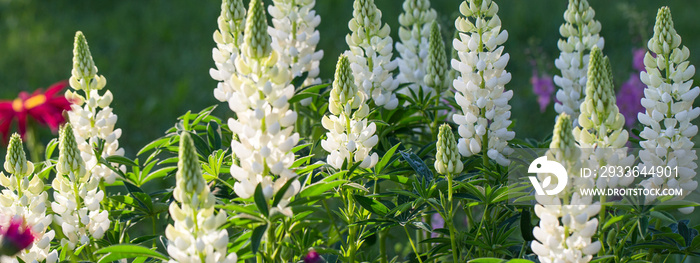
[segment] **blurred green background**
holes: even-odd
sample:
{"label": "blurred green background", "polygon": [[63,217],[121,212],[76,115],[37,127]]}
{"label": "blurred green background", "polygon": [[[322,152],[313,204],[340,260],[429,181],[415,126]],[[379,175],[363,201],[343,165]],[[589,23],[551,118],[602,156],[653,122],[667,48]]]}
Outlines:
{"label": "blurred green background", "polygon": [[[82,30],[87,37],[96,65],[108,81],[107,86],[114,94],[113,108],[119,119],[117,126],[123,128],[122,144],[130,157],[146,143],[161,136],[164,130],[173,125],[176,117],[188,110],[198,111],[207,106],[219,103],[211,94],[217,83],[209,77],[208,69],[214,66],[210,53],[214,45],[212,37],[220,10],[220,1],[164,0],[143,1],[37,0],[0,0],[0,99],[14,99],[21,90],[31,91],[70,77],[73,37],[76,30]],[[510,36],[505,46],[511,57],[507,70],[513,73],[513,79],[506,87],[515,91],[512,103],[517,137],[541,139],[551,134],[554,112],[551,103],[545,113],[540,113],[529,79],[532,74],[531,60],[535,58],[550,75],[558,74],[552,63],[559,53],[556,46],[567,0],[499,0],[499,14]],[[691,64],[700,62],[700,41],[697,3],[683,0],[663,1],[641,0],[589,0],[596,13],[596,19],[602,22],[602,34],[606,41],[604,52],[612,61],[616,86],[620,86],[633,70],[631,66],[632,50],[646,45],[646,40],[651,34],[656,11],[662,5],[670,5],[676,24],[676,28],[691,51]],[[337,56],[347,48],[344,37],[348,32],[347,23],[352,15],[352,0],[317,0],[316,10],[321,16],[322,22],[319,28],[321,39],[319,46],[326,53],[321,65],[321,77],[326,81],[330,81]],[[432,4],[439,14],[439,21],[446,37],[452,36],[460,0],[433,0]],[[398,16],[402,9],[400,0],[375,0],[383,14],[382,20],[391,26],[393,39],[397,40]],[[231,115],[226,105],[222,104],[216,112],[221,118]]]}

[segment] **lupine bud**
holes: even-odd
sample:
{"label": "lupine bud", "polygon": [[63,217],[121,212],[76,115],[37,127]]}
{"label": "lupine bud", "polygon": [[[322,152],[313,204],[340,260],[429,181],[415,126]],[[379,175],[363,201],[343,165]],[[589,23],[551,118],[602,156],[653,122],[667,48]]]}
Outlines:
{"label": "lupine bud", "polygon": [[188,204],[192,206],[197,205],[195,201],[198,200],[194,196],[200,197],[200,192],[208,193],[209,191],[205,181],[202,175],[199,162],[191,136],[188,132],[183,132],[180,137],[180,144],[178,158],[178,170],[176,174],[177,188],[173,196],[180,202]]}
{"label": "lupine bud", "polygon": [[251,0],[249,7],[244,34],[244,41],[246,45],[245,51],[247,56],[254,59],[261,59],[269,56],[272,51],[271,45],[271,39],[268,33],[268,27],[266,14],[262,0]]}
{"label": "lupine bud", "polygon": [[[364,103],[364,99],[362,93],[359,93],[357,87],[354,82],[354,79],[347,56],[341,55],[338,60],[336,67],[335,78],[332,84],[332,88],[329,101],[329,111],[335,115],[340,115],[343,111],[348,110],[357,109],[360,105]],[[349,108],[345,107],[349,104]]]}
{"label": "lupine bud", "polygon": [[429,49],[427,59],[426,76],[425,74],[424,81],[428,87],[431,87],[440,93],[446,87],[447,67],[447,61],[443,39],[437,22],[433,21],[431,25],[429,43]]}
{"label": "lupine bud", "polygon": [[437,152],[435,158],[435,163],[434,165],[437,172],[444,175],[451,174],[456,175],[462,172],[463,167],[454,136],[449,125],[447,124],[442,124],[439,129],[437,144]]}
{"label": "lupine bud", "polygon": [[[640,169],[651,169],[655,167],[665,167],[669,166],[680,171],[677,177],[670,178],[657,176],[645,180],[640,184],[648,189],[656,189],[660,192],[666,189],[682,189],[683,195],[674,199],[682,199],[697,188],[698,182],[692,179],[696,176],[697,162],[697,155],[694,149],[693,137],[697,134],[698,128],[692,122],[700,113],[700,109],[692,106],[700,91],[699,87],[692,88],[695,70],[694,66],[688,64],[689,51],[687,47],[681,45],[681,38],[675,30],[669,7],[661,7],[657,14],[653,37],[649,40],[648,45],[649,51],[644,58],[644,64],[647,70],[640,73],[640,79],[647,87],[644,93],[645,97],[641,99],[641,103],[645,110],[638,114],[638,119],[644,127],[640,134],[641,140],[640,145],[643,149],[639,154],[641,160]],[[650,203],[657,198],[653,195],[648,195],[645,200]],[[693,207],[679,210],[684,213],[693,212]]]}
{"label": "lupine bud", "polygon": [[595,11],[591,8],[586,0],[570,0],[569,4],[564,16],[566,22],[560,27],[560,32],[563,38],[559,40],[558,46],[561,51],[560,57],[555,60],[555,66],[561,71],[561,75],[554,76],[554,83],[561,88],[556,94],[557,101],[555,105],[555,111],[558,113],[566,113],[571,116],[574,125],[578,125],[578,120],[580,112],[580,106],[583,101],[583,96],[585,91],[588,66],[589,61],[585,59],[587,52],[596,46],[602,49],[604,45],[604,40],[599,34],[601,27],[600,22],[593,19],[595,15]]}
{"label": "lupine bud", "polygon": [[56,166],[57,171],[61,174],[66,175],[72,173],[77,173],[83,169],[82,166],[84,165],[83,160],[80,154],[80,151],[77,145],[76,140],[72,127],[70,123],[66,123],[59,132],[59,157],[58,162]]}
{"label": "lupine bud", "polygon": [[34,168],[33,164],[26,159],[26,155],[24,151],[21,137],[15,132],[11,137],[8,145],[6,159],[4,165],[5,170],[10,173],[16,176],[23,177],[27,176],[33,172]]}
{"label": "lupine bud", "polygon": [[15,217],[10,221],[10,225],[3,229],[0,228],[0,256],[6,256],[10,257],[31,246],[35,239],[36,238],[31,229],[31,227],[25,224],[24,219]]}
{"label": "lupine bud", "polygon": [[85,79],[89,79],[95,76],[97,72],[97,68],[94,63],[93,59],[91,55],[87,41],[85,37],[81,31],[77,31],[75,35],[74,47],[73,52],[73,65],[74,75],[80,78]]}

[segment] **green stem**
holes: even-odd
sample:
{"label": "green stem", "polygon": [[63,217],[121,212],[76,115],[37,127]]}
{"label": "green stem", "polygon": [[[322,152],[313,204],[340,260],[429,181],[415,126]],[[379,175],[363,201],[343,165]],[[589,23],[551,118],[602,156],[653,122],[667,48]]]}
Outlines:
{"label": "green stem", "polygon": [[453,181],[452,174],[448,172],[447,176],[448,182],[448,217],[446,221],[448,225],[450,233],[450,238],[452,249],[453,261],[457,263],[459,259],[458,252],[459,254],[458,248],[456,244],[456,232],[453,221],[454,214],[453,211]]}
{"label": "green stem", "polygon": [[[603,222],[607,222],[605,221],[606,207],[605,203],[606,201],[606,196],[601,196],[600,199],[601,207],[599,219],[599,227],[602,229]],[[605,232],[603,231],[599,231],[600,235],[601,245],[601,249],[599,253],[599,256],[606,255]]]}
{"label": "green stem", "polygon": [[410,242],[412,248],[416,257],[420,263],[424,263],[423,262],[421,258],[420,255],[417,250],[412,238],[411,237],[406,226],[403,227],[408,238]]}
{"label": "green stem", "polygon": [[275,261],[275,242],[276,244],[275,239],[274,226],[272,222],[269,222],[269,225],[267,229],[267,241],[268,239],[267,246],[267,250],[268,257],[274,261]]}
{"label": "green stem", "polygon": [[379,235],[380,241],[379,239],[380,245],[380,263],[388,263],[388,259],[386,245],[387,233],[387,229],[383,229],[385,230],[380,231]]}

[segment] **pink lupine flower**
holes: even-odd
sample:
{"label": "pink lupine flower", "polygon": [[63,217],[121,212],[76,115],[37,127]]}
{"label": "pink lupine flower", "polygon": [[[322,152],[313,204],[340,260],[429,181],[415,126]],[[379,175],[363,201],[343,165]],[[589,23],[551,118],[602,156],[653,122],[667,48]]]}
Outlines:
{"label": "pink lupine flower", "polygon": [[310,250],[304,258],[304,263],[320,263],[324,262],[322,258],[315,250]]}
{"label": "pink lupine flower", "polygon": [[540,107],[540,111],[543,113],[551,101],[555,88],[553,82],[552,77],[547,74],[538,75],[537,71],[533,71],[533,75],[530,80],[533,88],[533,93],[538,96],[537,100]]}
{"label": "pink lupine flower", "polygon": [[11,256],[15,255],[22,250],[27,248],[31,246],[34,241],[35,237],[30,227],[25,224],[24,219],[19,217],[16,217],[11,220],[9,225],[7,228],[3,229],[0,228],[0,255]]}

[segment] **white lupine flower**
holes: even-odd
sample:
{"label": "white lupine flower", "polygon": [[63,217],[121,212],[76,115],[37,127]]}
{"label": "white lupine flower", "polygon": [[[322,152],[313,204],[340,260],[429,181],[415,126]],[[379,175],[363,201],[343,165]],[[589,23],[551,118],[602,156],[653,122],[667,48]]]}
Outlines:
{"label": "white lupine flower", "polygon": [[436,153],[434,167],[439,174],[448,175],[446,174],[456,175],[460,174],[463,169],[463,164],[460,157],[455,139],[450,126],[448,124],[444,124],[439,127],[438,139],[436,145],[437,152]]}
{"label": "white lupine flower", "polygon": [[240,47],[243,41],[243,34],[245,15],[245,8],[242,0],[222,0],[221,13],[217,20],[219,29],[214,32],[213,38],[217,45],[212,51],[212,56],[215,63],[216,69],[210,69],[210,73],[211,77],[219,82],[217,87],[214,91],[214,95],[216,99],[222,102],[228,101],[235,88],[231,87],[229,82],[224,81],[230,79],[232,74],[236,74],[235,65],[235,61],[240,53]]}
{"label": "white lupine flower", "polygon": [[[535,195],[538,202],[535,206],[536,215],[541,219],[539,225],[532,230],[536,240],[531,243],[532,250],[538,255],[539,262],[589,262],[601,247],[600,241],[591,242],[596,232],[598,224],[598,219],[593,217],[602,209],[599,202],[592,203],[592,196],[580,196],[579,189],[586,188],[592,188],[594,184],[592,178],[581,177],[579,172],[582,165],[581,158],[581,151],[576,144],[572,131],[572,120],[566,113],[562,113],[557,119],[550,148],[546,154],[548,160],[562,164],[569,173],[567,187],[557,195]],[[538,173],[538,177],[541,182],[551,174]],[[550,183],[551,188],[559,183],[555,181]]]}
{"label": "white lupine flower", "polygon": [[[50,243],[56,235],[53,230],[46,232],[47,228],[52,222],[51,215],[46,214],[47,199],[48,195],[44,190],[44,184],[40,177],[34,174],[34,166],[32,162],[27,161],[20,136],[16,133],[11,136],[4,165],[5,170],[10,174],[6,175],[0,172],[0,189],[4,188],[0,193],[0,217],[9,218],[15,216],[23,218],[27,224],[32,226],[32,232],[36,237],[33,244],[30,248],[23,250],[15,257],[0,257],[0,262],[16,262],[20,259],[25,262],[40,262],[44,260],[48,262],[57,262],[57,250],[50,251]],[[3,219],[0,223],[0,228],[8,227],[9,221],[5,223]]]}
{"label": "white lupine flower", "polygon": [[398,106],[398,100],[393,91],[399,86],[399,81],[393,78],[392,73],[398,65],[396,60],[392,60],[393,41],[390,35],[390,28],[388,24],[381,24],[381,12],[376,6],[373,0],[355,0],[353,6],[353,17],[348,24],[351,31],[346,37],[346,42],[350,49],[344,53],[349,59],[356,84],[376,106],[383,106],[390,111]]}
{"label": "white lupine flower", "polygon": [[378,141],[378,136],[374,134],[376,130],[375,123],[368,123],[366,117],[369,113],[369,109],[365,101],[365,94],[358,89],[353,78],[348,57],[342,54],[338,60],[333,84],[329,101],[329,109],[332,114],[322,117],[322,125],[327,131],[327,138],[321,142],[322,147],[328,152],[327,163],[340,170],[345,162],[349,166],[360,161],[360,168],[372,168],[378,161],[378,155],[370,152]]}
{"label": "white lupine flower", "polygon": [[241,47],[242,52],[235,62],[237,73],[227,80],[235,89],[228,101],[230,108],[236,113],[237,119],[229,119],[228,125],[239,140],[232,140],[232,150],[239,159],[239,164],[232,165],[231,174],[237,181],[234,185],[234,190],[239,197],[246,198],[253,196],[256,186],[262,184],[263,193],[268,200],[290,180],[294,180],[285,194],[285,200],[271,210],[281,212],[288,216],[292,215],[291,209],[287,207],[288,199],[298,192],[300,185],[296,178],[296,173],[290,169],[295,158],[292,148],[299,142],[299,135],[293,131],[297,115],[290,107],[288,101],[294,94],[294,87],[290,83],[290,74],[288,66],[278,64],[278,54],[270,46],[271,41],[265,16],[264,6],[260,0],[252,0],[248,12],[244,37],[244,42]]}
{"label": "white lupine flower", "polygon": [[[301,86],[307,86],[316,85],[321,83],[321,79],[318,78],[320,67],[320,61],[324,55],[323,50],[315,51],[320,38],[319,31],[315,28],[320,24],[321,18],[313,9],[316,0],[273,0],[273,5],[269,6],[268,10],[272,17],[272,27],[269,28],[269,32],[272,38],[272,47],[279,55],[279,62],[288,66],[291,72],[290,76],[290,80],[300,76],[306,72],[308,74]],[[302,100],[302,105],[307,105],[311,102],[310,98]]]}
{"label": "white lupine flower", "polygon": [[[125,152],[119,145],[118,139],[121,137],[122,131],[114,128],[117,118],[109,106],[114,98],[109,89],[100,96],[99,92],[106,84],[106,79],[102,76],[97,74],[97,68],[94,64],[87,42],[82,32],[78,31],[75,37],[72,77],[70,79],[70,85],[75,91],[66,90],[66,99],[79,102],[71,105],[71,109],[68,113],[69,121],[73,126],[80,151],[88,172],[93,177],[104,180],[108,184],[113,183],[117,177],[116,173],[103,164],[100,164],[94,151],[100,140],[104,140],[104,147],[100,157],[105,158],[109,156],[122,156]],[[83,91],[83,95],[78,94],[79,89]],[[123,165],[119,168],[125,170]]]}
{"label": "white lupine flower", "polygon": [[[508,141],[514,138],[515,133],[509,130],[511,116],[509,101],[513,95],[513,91],[506,91],[504,85],[511,81],[511,73],[504,71],[509,59],[509,53],[503,53],[504,49],[501,45],[509,38],[506,30],[501,31],[501,22],[497,14],[498,5],[491,0],[477,1],[471,0],[463,2],[460,6],[460,12],[466,17],[459,17],[455,22],[460,38],[453,41],[454,48],[458,51],[458,59],[453,59],[451,65],[459,72],[460,76],[452,82],[457,92],[455,96],[456,102],[461,108],[461,113],[453,115],[453,119],[459,126],[458,132],[460,136],[458,147],[461,154],[466,157],[481,153],[503,166],[507,166],[511,162],[504,156],[511,153],[512,149],[508,145]],[[474,21],[470,21],[467,17],[472,17]]]}
{"label": "white lupine flower", "polygon": [[561,75],[554,75],[554,83],[562,89],[557,90],[556,96],[555,111],[558,113],[566,113],[572,117],[573,121],[573,125],[578,125],[578,119],[580,112],[580,105],[583,101],[586,84],[589,56],[587,52],[595,46],[603,50],[604,45],[604,39],[599,34],[601,29],[601,25],[599,21],[594,20],[595,12],[589,5],[588,0],[569,0],[569,4],[567,9],[564,14],[565,23],[560,26],[560,33],[563,38],[558,41],[558,47],[561,52],[559,57],[555,61],[555,66],[561,71]]}
{"label": "white lupine flower", "polygon": [[68,248],[72,250],[81,245],[89,243],[102,238],[105,232],[110,229],[110,222],[107,211],[101,209],[100,204],[106,194],[98,188],[100,178],[93,176],[86,170],[84,161],[78,148],[77,137],[74,133],[70,123],[66,123],[60,131],[59,150],[59,158],[56,167],[57,175],[51,184],[54,191],[54,200],[51,204],[52,211],[55,213],[54,218],[56,225],[60,226],[65,237],[61,241],[61,245],[68,244]]}
{"label": "white lupine flower", "polygon": [[[627,150],[628,132],[624,129],[625,119],[617,107],[611,69],[608,58],[604,57],[601,50],[596,46],[591,50],[588,73],[587,71],[586,95],[584,101],[581,105],[581,110],[578,120],[580,126],[574,127],[573,133],[585,156],[589,156],[587,167],[619,166],[624,167],[634,165],[634,157],[627,154]],[[622,177],[601,177],[596,179],[595,186],[601,189],[629,185],[635,180],[631,175]]]}
{"label": "white lupine flower", "polygon": [[[692,87],[695,68],[688,63],[689,49],[681,44],[681,38],[675,31],[669,7],[661,7],[658,12],[653,36],[648,43],[648,48],[655,56],[648,52],[643,60],[647,71],[640,73],[641,81],[648,86],[644,92],[645,96],[640,102],[647,110],[638,114],[638,120],[645,126],[640,135],[642,139],[640,146],[644,149],[639,152],[641,161],[640,168],[667,167],[678,168],[678,177],[655,176],[644,180],[641,184],[648,189],[683,189],[683,195],[675,198],[681,199],[697,188],[698,182],[692,179],[696,176],[697,162],[697,155],[693,147],[692,138],[698,133],[698,127],[690,122],[700,116],[700,108],[693,107],[693,102],[700,92],[700,87]],[[653,201],[656,196],[647,196],[647,201]]]}
{"label": "white lupine flower", "polygon": [[[429,0],[404,0],[403,7],[404,12],[399,15],[399,37],[400,41],[395,44],[400,57],[396,59],[398,63],[399,73],[396,78],[401,83],[414,83],[408,86],[415,94],[419,94],[419,89],[423,89],[425,96],[430,96],[432,89],[424,83],[424,77],[427,73],[428,61],[430,31],[431,25],[437,18],[437,12],[432,8]],[[405,94],[411,94],[406,90],[400,90]]]}
{"label": "white lupine flower", "polygon": [[170,204],[169,211],[174,223],[167,226],[165,234],[168,239],[167,250],[171,258],[169,262],[224,262],[233,263],[237,262],[237,253],[227,254],[228,234],[226,229],[218,230],[227,220],[226,212],[218,211],[215,216],[215,199],[202,175],[199,162],[193,142],[189,133],[183,132],[180,138],[178,168],[176,175],[176,186],[173,193],[173,197],[177,201]]}

